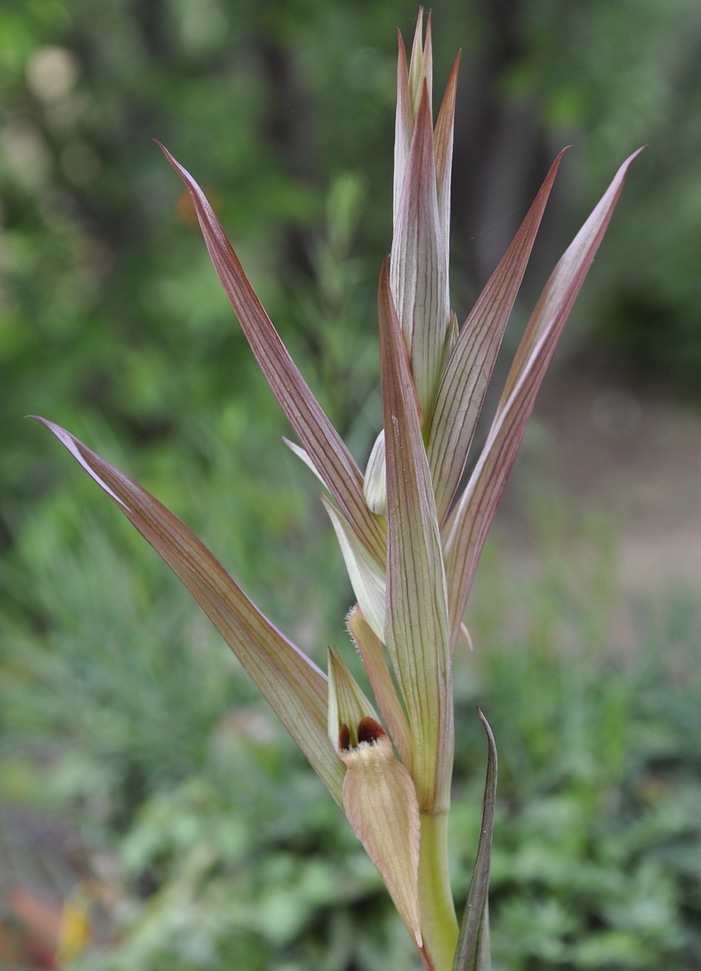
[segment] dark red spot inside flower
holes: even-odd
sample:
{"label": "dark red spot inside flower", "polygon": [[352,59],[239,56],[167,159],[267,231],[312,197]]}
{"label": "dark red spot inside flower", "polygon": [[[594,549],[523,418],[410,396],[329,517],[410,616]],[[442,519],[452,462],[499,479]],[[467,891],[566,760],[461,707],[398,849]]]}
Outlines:
{"label": "dark red spot inside flower", "polygon": [[370,743],[375,742],[386,735],[386,733],[380,724],[373,717],[366,716],[359,722],[357,730],[358,744],[363,742]]}
{"label": "dark red spot inside flower", "polygon": [[340,751],[345,751],[349,749],[350,745],[350,736],[348,727],[345,723],[340,726],[338,741],[338,747]]}

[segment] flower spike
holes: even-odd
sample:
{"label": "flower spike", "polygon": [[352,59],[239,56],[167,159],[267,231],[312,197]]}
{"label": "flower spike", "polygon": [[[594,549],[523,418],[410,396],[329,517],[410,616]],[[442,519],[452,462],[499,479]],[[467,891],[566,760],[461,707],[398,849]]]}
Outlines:
{"label": "flower spike", "polygon": [[483,832],[460,939],[450,885],[447,832],[453,753],[452,650],[464,629],[463,614],[481,550],[521,442],[539,388],[565,322],[604,235],[634,155],[626,161],[553,272],[530,319],[511,368],[486,441],[461,494],[460,485],[489,380],[562,157],[558,156],[516,235],[460,330],[449,300],[449,208],[458,57],[453,67],[433,126],[431,18],[420,8],[409,61],[400,34],[398,55],[391,256],[382,263],[378,291],[383,422],[364,475],[309,388],[261,304],[215,214],[195,180],[162,145],[165,156],[190,190],[208,252],[260,368],[299,441],[286,443],[317,477],[326,492],[322,499],[336,533],[357,603],[347,616],[348,630],[363,663],[366,686],[355,679],[338,650],[328,650],[328,676],[266,618],[192,532],[143,488],[53,422],[41,419],[175,572],[213,622],[329,790],[378,869],[427,971],[484,971],[488,966],[488,873],[496,778],[496,754],[490,732]]}

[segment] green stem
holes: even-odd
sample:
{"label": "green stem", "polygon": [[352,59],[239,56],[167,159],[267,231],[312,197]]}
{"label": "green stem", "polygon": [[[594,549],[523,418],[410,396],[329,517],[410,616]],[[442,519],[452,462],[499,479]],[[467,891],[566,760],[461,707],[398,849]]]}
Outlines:
{"label": "green stem", "polygon": [[451,971],[459,933],[449,878],[447,835],[448,813],[444,812],[436,815],[421,813],[421,826],[419,876],[419,891],[422,933],[424,942],[423,955],[425,966],[432,971]]}

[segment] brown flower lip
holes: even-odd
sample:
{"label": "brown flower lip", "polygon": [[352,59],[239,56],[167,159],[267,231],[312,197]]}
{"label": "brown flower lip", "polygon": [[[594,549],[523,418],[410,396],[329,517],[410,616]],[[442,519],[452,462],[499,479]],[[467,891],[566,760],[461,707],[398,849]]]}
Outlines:
{"label": "brown flower lip", "polygon": [[352,745],[351,741],[350,732],[348,725],[342,724],[339,731],[338,745],[340,752],[350,751],[358,747],[362,744],[371,744],[386,736],[386,732],[376,720],[370,716],[365,716],[359,721],[356,731],[357,745]]}

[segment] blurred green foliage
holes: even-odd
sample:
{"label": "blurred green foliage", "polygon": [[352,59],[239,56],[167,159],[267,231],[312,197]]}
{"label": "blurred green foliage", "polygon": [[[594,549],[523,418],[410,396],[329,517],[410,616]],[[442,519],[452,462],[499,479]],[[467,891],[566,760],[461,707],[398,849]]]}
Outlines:
{"label": "blurred green foliage", "polygon": [[[631,638],[633,653],[623,654],[614,646],[622,602],[613,596],[605,542],[589,539],[595,554],[588,570],[574,572],[565,552],[545,552],[526,582],[515,580],[494,551],[486,563],[477,592],[473,634],[483,649],[470,667],[473,681],[459,709],[476,696],[490,718],[500,745],[500,788],[492,873],[492,895],[494,966],[501,971],[588,969],[672,969],[684,971],[696,966],[701,955],[701,827],[698,816],[701,758],[699,747],[701,680],[696,662],[701,618],[696,596],[681,592],[656,606],[643,598],[633,604]],[[456,799],[473,831],[478,822],[475,752],[471,749],[458,769],[458,777],[470,780]]]}
{"label": "blurred green foliage", "polygon": [[[36,411],[61,422],[140,480],[196,529],[273,618],[319,659],[327,642],[341,643],[350,590],[308,476],[279,441],[286,431],[218,286],[181,187],[150,139],[160,138],[204,185],[273,319],[320,398],[362,462],[379,423],[374,302],[377,270],[390,239],[395,27],[410,33],[416,9],[392,0],[379,2],[108,0],[6,2],[0,11],[0,547],[0,612],[0,803],[60,814],[74,823],[86,845],[106,849],[118,874],[117,943],[74,964],[77,971],[230,970],[405,971],[411,952],[376,876],[332,804],[250,689],[237,666],[158,560],[21,414]],[[494,554],[484,567],[472,635],[490,648],[464,664],[455,819],[456,885],[464,894],[469,878],[483,770],[483,742],[473,711],[478,698],[498,735],[502,769],[493,887],[495,969],[635,968],[687,971],[701,962],[699,802],[698,607],[680,599],[663,618],[639,617],[635,658],[612,659],[606,622],[610,580],[604,566],[572,589],[548,551],[552,572],[514,596]],[[587,4],[557,0],[443,0],[434,10],[436,75],[446,77],[456,46],[463,46],[454,183],[455,235],[453,290],[460,319],[510,238],[557,149],[573,143],[525,292],[531,296],[622,158],[646,141],[572,328],[571,351],[587,341],[657,381],[697,393],[701,367],[701,196],[698,50],[701,8],[694,0],[622,0]]]}
{"label": "blurred green foliage", "polygon": [[[375,374],[366,370],[367,354],[351,369],[355,349],[373,342],[376,271],[390,239],[391,148],[396,24],[408,33],[416,11],[402,3],[204,2],[194,7],[178,0],[114,0],[101,4],[98,18],[89,0],[4,4],[0,16],[0,219],[0,384],[3,389],[2,484],[14,501],[2,504],[5,529],[10,532],[19,499],[41,492],[50,472],[37,459],[32,436],[16,419],[26,411],[43,411],[71,426],[90,412],[106,415],[119,439],[150,445],[173,441],[193,414],[210,417],[231,397],[246,400],[255,381],[251,361],[212,272],[177,179],[151,141],[164,141],[207,187],[283,337],[293,345],[344,430],[353,423]],[[532,294],[581,217],[624,156],[643,142],[650,146],[633,175],[573,333],[590,333],[675,386],[697,386],[701,359],[698,221],[701,190],[696,162],[701,146],[696,58],[701,30],[701,10],[693,0],[623,0],[585,5],[548,0],[477,0],[470,4],[447,0],[434,10],[437,74],[445,76],[458,43],[463,46],[454,185],[455,252],[452,284],[459,318],[501,253],[559,147],[573,143],[528,289]],[[333,183],[354,178],[361,194],[350,247],[345,239],[340,269],[349,283],[340,304],[327,290],[320,305],[324,328],[299,294],[324,292],[324,269],[315,253]],[[325,372],[324,327],[334,327],[344,367]]]}

